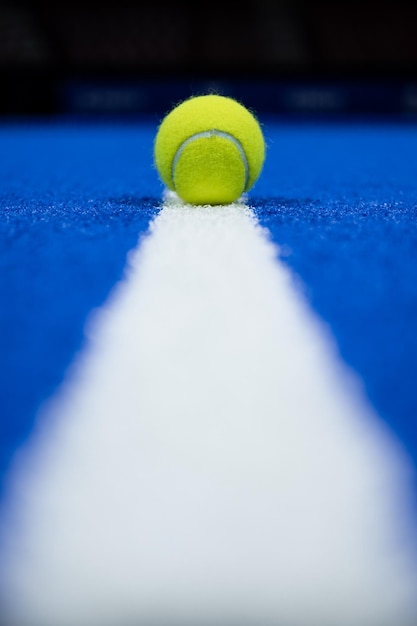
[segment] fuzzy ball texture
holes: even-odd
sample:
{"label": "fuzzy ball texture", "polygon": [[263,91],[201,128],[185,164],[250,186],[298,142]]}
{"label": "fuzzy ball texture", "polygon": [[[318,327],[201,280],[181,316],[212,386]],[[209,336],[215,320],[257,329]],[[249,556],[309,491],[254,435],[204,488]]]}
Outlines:
{"label": "fuzzy ball texture", "polygon": [[251,111],[240,103],[229,97],[211,94],[191,97],[178,105],[161,121],[154,143],[154,153],[155,165],[164,184],[186,202],[192,204],[228,204],[237,200],[245,192],[249,191],[258,179],[262,169],[265,157],[265,141],[259,122]]}

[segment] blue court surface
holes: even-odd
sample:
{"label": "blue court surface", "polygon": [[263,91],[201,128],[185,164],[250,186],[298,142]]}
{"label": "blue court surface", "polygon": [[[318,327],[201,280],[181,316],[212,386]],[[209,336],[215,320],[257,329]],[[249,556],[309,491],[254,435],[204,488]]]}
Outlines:
{"label": "blue court surface", "polygon": [[0,450],[3,607],[6,626],[208,625],[307,626],[411,626],[417,624],[417,538],[417,126],[411,121],[260,118],[268,148],[264,169],[254,188],[236,207],[190,208],[167,196],[153,165],[152,149],[158,118],[151,116],[142,119],[97,121],[71,120],[8,122],[0,125]]}

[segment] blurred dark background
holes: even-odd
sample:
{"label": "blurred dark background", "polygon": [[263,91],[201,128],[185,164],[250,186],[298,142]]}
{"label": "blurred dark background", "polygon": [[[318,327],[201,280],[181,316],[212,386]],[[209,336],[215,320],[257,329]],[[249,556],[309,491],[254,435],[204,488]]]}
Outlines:
{"label": "blurred dark background", "polygon": [[0,114],[10,116],[72,114],[88,115],[161,113],[183,97],[212,90],[243,98],[248,105],[267,113],[355,113],[417,115],[417,4],[397,2],[318,2],[257,0],[235,4],[212,0],[208,3],[142,1],[136,2],[120,0],[101,4],[89,2],[28,2],[16,0],[0,3],[0,65],[1,83]]}

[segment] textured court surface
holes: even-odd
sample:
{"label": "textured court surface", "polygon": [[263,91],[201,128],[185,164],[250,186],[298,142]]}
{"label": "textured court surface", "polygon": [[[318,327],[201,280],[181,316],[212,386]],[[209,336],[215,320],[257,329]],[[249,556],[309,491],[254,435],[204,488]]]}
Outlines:
{"label": "textured court surface", "polygon": [[[246,203],[274,243],[279,267],[288,269],[293,285],[334,342],[336,361],[354,371],[371,412],[407,458],[407,478],[413,486],[417,459],[416,427],[417,407],[417,163],[415,159],[417,128],[412,124],[335,122],[305,123],[265,120],[264,130],[268,148],[265,170]],[[152,143],[155,131],[154,120],[135,123],[64,123],[10,125],[1,127],[0,306],[0,404],[1,476],[3,489],[7,489],[12,461],[21,445],[30,441],[42,403],[54,396],[75,358],[82,353],[89,321],[125,274],[127,260],[142,241],[163,206],[163,190],[152,164]],[[262,334],[262,307],[253,310],[256,328],[241,326],[236,345],[253,367],[247,370],[265,391],[259,401],[259,418],[279,396],[279,384],[274,395],[268,382],[275,361],[269,356],[262,361],[263,347],[269,342],[267,331]],[[271,342],[284,369],[286,359],[296,379],[299,366],[300,396],[308,377],[292,352],[302,355],[302,344],[287,344],[281,353],[278,336]],[[225,305],[213,310],[219,332],[226,332],[222,319],[238,319],[240,291],[222,285]],[[173,283],[180,294],[187,284],[177,280],[169,235],[159,253],[170,260]],[[243,247],[231,237],[229,260],[226,233],[222,246],[225,264]],[[150,342],[143,372],[151,390],[152,351]],[[282,610],[284,618],[302,624],[290,601]],[[216,245],[201,239],[200,255],[216,255]],[[219,284],[223,276],[214,262],[201,265],[203,287],[207,270],[215,265]],[[191,306],[203,308],[208,295],[203,288]],[[185,251],[190,231],[172,228],[172,237],[184,237]],[[241,302],[242,319],[251,307],[247,293]],[[186,314],[187,299],[179,300],[177,315]],[[160,325],[169,324],[170,309],[160,314]],[[193,279],[198,286],[199,261],[196,256]],[[214,388],[209,393],[221,403],[225,397]],[[168,378],[174,404],[178,400],[172,380]],[[204,414],[198,394],[188,393]],[[162,360],[165,354],[156,340],[155,352]],[[407,502],[412,511],[415,505],[412,488]],[[242,280],[251,273],[242,263]],[[186,267],[186,257],[178,257],[179,267]],[[364,625],[378,623],[368,614]],[[213,415],[224,409],[213,402]],[[318,617],[327,625],[325,609]],[[316,439],[318,455],[325,450]],[[110,458],[118,463],[116,448]],[[274,321],[265,315],[266,327]],[[297,593],[297,576],[291,588]],[[175,299],[165,301],[175,309]],[[233,368],[232,347],[228,362]],[[158,334],[156,323],[150,332]],[[263,303],[261,290],[256,298]]]}

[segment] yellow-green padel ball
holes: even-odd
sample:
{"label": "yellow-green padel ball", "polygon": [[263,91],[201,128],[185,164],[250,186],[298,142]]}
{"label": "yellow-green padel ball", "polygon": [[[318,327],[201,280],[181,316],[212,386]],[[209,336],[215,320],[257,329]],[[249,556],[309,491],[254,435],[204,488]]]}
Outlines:
{"label": "yellow-green padel ball", "polygon": [[203,95],[189,98],[181,103],[168,113],[159,126],[154,143],[154,157],[157,170],[164,184],[187,203],[200,205],[205,204],[214,205],[229,204],[239,199],[243,193],[249,191],[258,179],[264,163],[265,155],[265,141],[259,122],[247,108],[232,98],[218,95]]}

